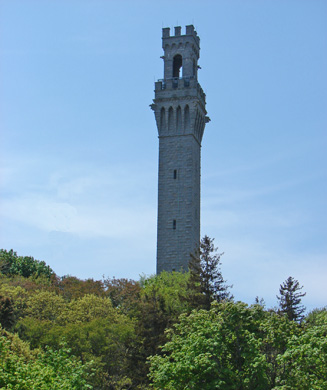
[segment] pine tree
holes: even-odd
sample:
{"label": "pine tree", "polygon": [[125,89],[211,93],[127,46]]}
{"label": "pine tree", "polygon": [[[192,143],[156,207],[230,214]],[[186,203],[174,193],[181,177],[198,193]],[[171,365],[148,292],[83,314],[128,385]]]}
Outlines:
{"label": "pine tree", "polygon": [[285,313],[289,319],[294,321],[301,322],[304,316],[302,315],[306,308],[301,304],[301,298],[307,294],[302,292],[301,291],[303,286],[299,287],[299,282],[290,276],[280,287],[279,291],[281,295],[276,297],[279,301],[280,312]]}
{"label": "pine tree", "polygon": [[195,255],[191,255],[191,260],[189,264],[190,277],[188,285],[189,293],[189,303],[192,308],[203,308],[209,310],[212,301],[220,302],[224,300],[228,300],[233,298],[228,290],[232,286],[226,285],[226,282],[223,277],[220,268],[220,259],[223,253],[218,254],[213,242],[214,240],[205,235],[200,242],[200,246]]}

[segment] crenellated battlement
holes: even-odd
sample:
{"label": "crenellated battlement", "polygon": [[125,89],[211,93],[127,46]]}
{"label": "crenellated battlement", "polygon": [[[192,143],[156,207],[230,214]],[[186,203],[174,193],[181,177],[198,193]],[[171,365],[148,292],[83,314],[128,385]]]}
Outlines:
{"label": "crenellated battlement", "polygon": [[[163,39],[170,38],[179,37],[184,35],[181,34],[182,30],[181,26],[177,26],[175,27],[174,28],[174,35],[171,36],[170,33],[170,29],[169,27],[165,28],[162,29],[162,37]],[[200,41],[200,40],[195,29],[193,25],[187,25],[185,29],[185,35],[183,36],[193,36],[199,47]]]}

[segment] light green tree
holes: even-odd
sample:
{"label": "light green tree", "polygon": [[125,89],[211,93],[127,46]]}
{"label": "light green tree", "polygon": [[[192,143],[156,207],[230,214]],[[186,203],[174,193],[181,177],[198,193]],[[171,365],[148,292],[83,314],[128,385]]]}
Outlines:
{"label": "light green tree", "polygon": [[279,361],[280,365],[285,367],[285,371],[287,374],[280,378],[275,389],[286,390],[322,390],[326,389],[327,379],[327,311],[323,310],[315,313],[314,318],[310,317],[308,322],[304,324],[304,327],[301,333],[290,338],[287,349],[283,355],[279,356]]}
{"label": "light green tree", "polygon": [[150,378],[153,382],[153,387],[157,389],[172,389],[176,390],[193,389],[210,390],[214,389],[227,390],[245,390],[266,389],[268,385],[267,370],[267,362],[262,351],[262,341],[256,335],[258,319],[262,316],[262,309],[258,306],[251,308],[242,303],[223,302],[219,304],[215,302],[209,311],[204,310],[194,311],[189,315],[181,315],[179,323],[175,325],[174,330],[168,331],[169,340],[162,349],[162,354],[150,357]]}
{"label": "light green tree", "polygon": [[91,371],[91,364],[83,364],[73,356],[69,356],[69,350],[63,347],[56,352],[48,348],[45,352],[39,350],[35,351],[30,350],[28,343],[21,341],[17,335],[12,335],[0,329],[0,389],[6,389],[29,390],[33,389],[44,390],[55,390],[59,389],[66,390],[81,390],[92,389],[92,386],[87,383],[86,377]]}
{"label": "light green tree", "polygon": [[98,296],[91,294],[67,302],[60,296],[48,291],[37,291],[26,298],[28,304],[24,312],[24,316],[19,321],[16,328],[23,339],[29,341],[33,348],[41,347],[45,350],[49,345],[53,350],[60,351],[62,342],[66,343],[72,353],[84,362],[95,361],[97,369],[92,381],[97,389],[119,389],[121,385],[131,383],[129,376],[129,361],[135,337],[134,321],[113,307],[110,298]]}

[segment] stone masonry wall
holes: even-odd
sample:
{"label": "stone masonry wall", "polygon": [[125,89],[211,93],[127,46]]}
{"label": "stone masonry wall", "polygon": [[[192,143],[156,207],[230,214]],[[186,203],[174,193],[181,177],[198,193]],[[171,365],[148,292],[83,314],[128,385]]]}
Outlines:
{"label": "stone masonry wall", "polygon": [[159,172],[158,195],[158,218],[157,273],[165,270],[170,272],[174,270],[179,271],[181,267],[187,271],[190,258],[190,254],[193,253],[199,244],[200,236],[200,145],[192,134],[187,136],[163,137],[159,139]]}

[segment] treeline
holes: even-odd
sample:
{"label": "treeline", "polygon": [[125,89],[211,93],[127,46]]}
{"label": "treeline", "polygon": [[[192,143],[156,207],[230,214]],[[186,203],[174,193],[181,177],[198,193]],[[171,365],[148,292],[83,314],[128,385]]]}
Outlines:
{"label": "treeline", "polygon": [[32,257],[22,257],[12,251],[0,250],[0,322],[2,326],[0,333],[0,389],[95,389],[104,390],[151,389],[187,389],[262,390],[269,389],[292,390],[326,389],[327,377],[327,310],[318,309],[305,316],[301,300],[304,295],[298,281],[290,277],[279,287],[278,308],[268,310],[258,297],[251,306],[233,300],[230,287],[222,277],[220,258],[211,238],[203,237],[198,253],[192,256],[188,273],[172,272],[150,277],[141,277],[139,281],[111,278],[100,280],[81,280],[72,276],[58,277],[50,267]]}

